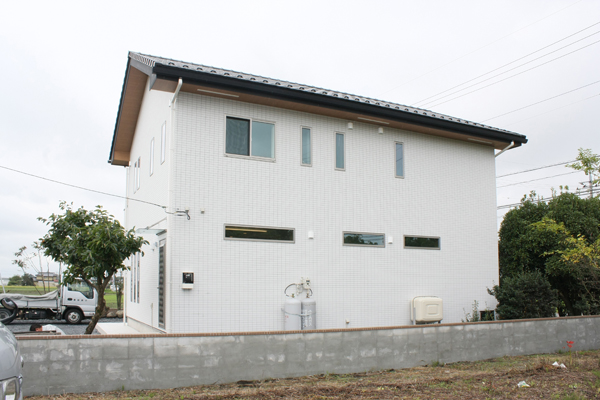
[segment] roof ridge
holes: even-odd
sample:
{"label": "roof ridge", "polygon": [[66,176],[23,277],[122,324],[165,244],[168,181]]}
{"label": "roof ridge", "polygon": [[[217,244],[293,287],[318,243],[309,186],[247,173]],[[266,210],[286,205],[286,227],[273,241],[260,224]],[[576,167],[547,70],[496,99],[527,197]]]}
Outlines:
{"label": "roof ridge", "polygon": [[157,63],[172,67],[199,71],[205,73],[213,73],[237,79],[255,81],[258,83],[277,86],[286,86],[293,90],[308,91],[316,93],[320,95],[343,98],[350,100],[382,107],[392,109],[419,114],[434,118],[460,123],[471,126],[475,126],[524,137],[525,135],[476,122],[463,119],[430,110],[407,105],[339,91],[278,79],[227,69],[206,65],[139,53],[130,51],[129,56],[134,59],[152,67]]}

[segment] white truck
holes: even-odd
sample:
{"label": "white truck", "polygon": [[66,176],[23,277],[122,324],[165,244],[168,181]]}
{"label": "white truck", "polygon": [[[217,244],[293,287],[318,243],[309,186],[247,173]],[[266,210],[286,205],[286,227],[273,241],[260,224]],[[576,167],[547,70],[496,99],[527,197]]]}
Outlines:
{"label": "white truck", "polygon": [[70,324],[79,324],[83,319],[91,317],[95,314],[98,298],[97,292],[84,281],[77,281],[74,283],[60,286],[57,290],[43,295],[26,295],[11,293],[0,294],[0,300],[7,298],[11,299],[18,306],[18,313],[11,318],[12,310],[0,306],[0,320],[10,318],[4,324],[10,323],[15,319],[25,319],[29,320],[42,319],[54,319],[58,320],[63,319]]}

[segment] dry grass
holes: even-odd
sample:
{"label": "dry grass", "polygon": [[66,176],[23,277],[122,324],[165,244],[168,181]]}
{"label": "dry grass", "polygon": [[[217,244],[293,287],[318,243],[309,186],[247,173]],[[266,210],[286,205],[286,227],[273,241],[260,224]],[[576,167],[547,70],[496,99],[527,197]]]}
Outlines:
{"label": "dry grass", "polygon": [[[466,362],[406,369],[338,375],[328,374],[289,379],[274,379],[259,381],[240,381],[232,384],[208,385],[166,390],[141,390],[47,396],[27,397],[33,400],[66,399],[72,400],[108,399],[208,399],[391,399],[558,399],[571,400],[600,398],[600,351],[575,352],[570,366],[568,353],[500,358],[478,362]],[[555,361],[567,364],[566,370],[550,365]],[[526,381],[530,388],[517,388],[519,381]]]}

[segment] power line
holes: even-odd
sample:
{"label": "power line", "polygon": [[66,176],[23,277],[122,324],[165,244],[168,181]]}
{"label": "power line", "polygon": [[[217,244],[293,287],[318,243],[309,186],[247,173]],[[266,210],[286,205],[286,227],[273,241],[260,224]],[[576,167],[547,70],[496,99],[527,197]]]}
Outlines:
{"label": "power line", "polygon": [[166,207],[158,204],[146,201],[113,194],[83,187],[43,177],[3,166],[0,165],[0,168],[32,177],[43,180],[83,190],[101,194],[105,195],[138,202],[147,204],[155,206],[162,208],[166,211]]}
{"label": "power line", "polygon": [[[581,30],[563,38],[526,55],[516,59],[510,62],[478,76],[453,87],[438,93],[416,102],[413,106],[435,97],[471,82],[514,63],[530,56],[582,32],[593,27],[594,26],[600,24],[600,21]],[[503,74],[544,57],[588,38],[599,33],[600,31],[594,33],[569,44],[528,62],[522,64],[514,68],[497,75],[495,77]],[[439,100],[453,94],[450,94],[439,99],[426,102],[426,104]],[[457,93],[468,88],[465,88],[453,93]],[[480,82],[469,87],[485,82],[485,81]],[[492,77],[487,80],[494,78]]]}
{"label": "power line", "polygon": [[479,122],[481,122],[481,123],[485,122],[504,116],[533,106],[565,95],[582,89],[595,84],[600,83],[600,79],[599,81],[594,82],[566,92],[554,96],[528,105],[496,116]]}
{"label": "power line", "polygon": [[496,178],[500,178],[513,175],[529,172],[547,168],[563,165],[570,163],[576,162],[576,159],[572,161],[565,162],[554,164],[548,165],[531,169],[510,173],[498,176],[496,176]]}
{"label": "power line", "polygon": [[509,124],[504,124],[505,127],[511,126],[527,120],[541,116],[556,110],[563,109],[572,105],[580,103],[584,101],[586,101],[595,97],[600,96],[600,93],[597,94],[575,102],[559,107],[552,109],[536,115],[526,118],[520,120]]}
{"label": "power line", "polygon": [[521,182],[519,182],[513,183],[500,186],[495,187],[500,188],[517,185],[519,184],[532,182],[561,176],[568,175],[580,172],[581,171],[574,171],[566,173],[535,179]]}
{"label": "power line", "polygon": [[[480,88],[471,91],[455,97],[434,105],[431,108],[435,107],[457,99],[481,90],[517,76],[530,71],[557,60],[565,57],[579,51],[591,46],[600,42],[600,40],[594,42],[580,48],[567,53],[553,59],[547,61],[538,65],[515,74],[484,86]],[[486,79],[486,81],[500,75],[496,75],[496,76]],[[465,90],[466,88],[461,90]]]}
{"label": "power line", "polygon": [[484,48],[485,48],[517,33],[527,28],[552,16],[582,1],[583,0],[579,0],[567,6],[532,23],[523,27],[487,44],[476,49],[445,64],[439,66],[421,75],[411,79],[382,93],[382,95],[395,90],[405,85],[423,77],[442,68],[479,51]]}
{"label": "power line", "polygon": [[[517,203],[515,203],[498,206],[497,205],[497,210],[498,210],[515,207],[520,205],[523,203],[521,202]],[[573,193],[579,197],[585,196],[589,196],[589,191],[583,192],[585,191],[581,191],[579,192],[575,192]],[[525,201],[530,201],[536,203],[545,201],[549,201],[549,199],[541,198],[537,199],[528,199]],[[592,191],[592,195],[600,193],[600,188],[594,188]]]}

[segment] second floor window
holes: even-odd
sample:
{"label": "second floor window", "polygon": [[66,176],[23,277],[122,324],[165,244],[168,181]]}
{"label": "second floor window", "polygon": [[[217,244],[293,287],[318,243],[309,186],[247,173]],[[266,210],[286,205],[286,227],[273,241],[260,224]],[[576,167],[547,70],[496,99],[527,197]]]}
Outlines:
{"label": "second floor window", "polygon": [[226,153],[231,154],[264,158],[274,158],[275,137],[274,136],[274,124],[231,117],[227,117],[226,122]]}
{"label": "second floor window", "polygon": [[335,168],[338,170],[345,170],[345,146],[344,141],[345,137],[343,133],[336,133],[335,154]]}

